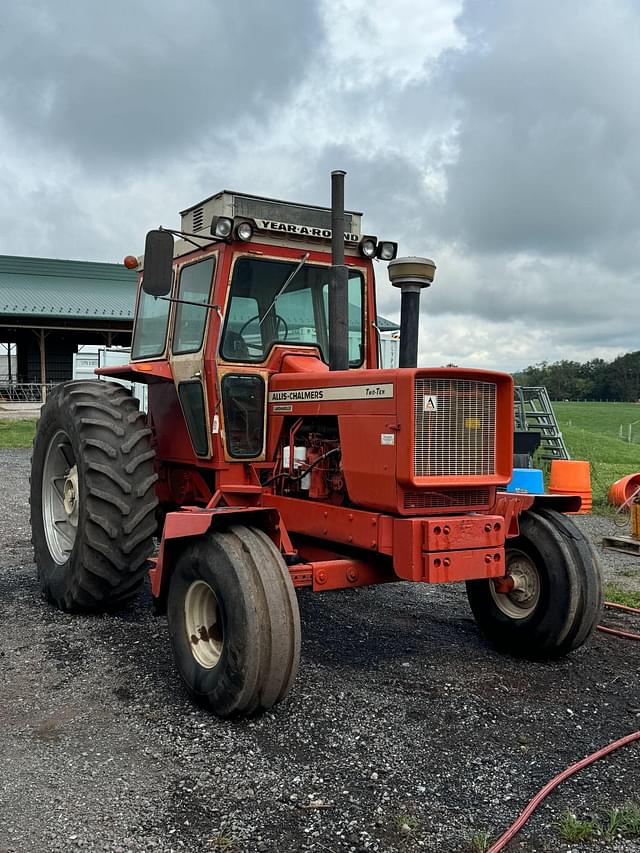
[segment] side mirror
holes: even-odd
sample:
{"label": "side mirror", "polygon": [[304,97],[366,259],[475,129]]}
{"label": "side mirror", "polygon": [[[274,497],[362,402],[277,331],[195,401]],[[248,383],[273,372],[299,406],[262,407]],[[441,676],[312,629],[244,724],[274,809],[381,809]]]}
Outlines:
{"label": "side mirror", "polygon": [[173,237],[170,232],[161,230],[153,230],[148,232],[145,243],[144,266],[142,285],[144,292],[150,295],[158,297],[167,295],[171,291],[174,242]]}

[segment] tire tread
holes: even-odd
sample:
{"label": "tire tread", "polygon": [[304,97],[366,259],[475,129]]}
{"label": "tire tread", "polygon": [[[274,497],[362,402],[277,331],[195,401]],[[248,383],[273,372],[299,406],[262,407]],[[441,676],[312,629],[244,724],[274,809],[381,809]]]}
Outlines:
{"label": "tire tread", "polygon": [[595,550],[572,520],[554,510],[535,508],[524,513],[520,519],[520,537],[511,541],[511,547],[538,554],[538,560],[546,552],[554,560],[544,565],[548,583],[555,592],[549,592],[548,613],[542,602],[532,616],[520,621],[504,617],[493,602],[489,589],[490,580],[469,581],[466,586],[470,605],[480,629],[499,649],[525,658],[544,659],[559,658],[583,645],[596,628],[602,612],[603,602],[602,574]]}
{"label": "tire tread", "polygon": [[[154,514],[158,501],[153,486],[157,480],[154,464],[155,453],[151,444],[152,431],[147,427],[144,413],[139,412],[137,400],[122,385],[98,380],[81,380],[57,386],[43,407],[34,443],[31,491],[32,517],[32,541],[42,589],[45,596],[60,608],[70,611],[95,611],[110,608],[134,595],[143,582],[148,558],[153,548],[153,538],[157,527]],[[53,577],[62,567],[47,569],[48,550],[42,527],[35,518],[34,502],[38,504],[37,490],[41,489],[36,465],[42,464],[46,450],[40,437],[53,423],[76,437],[72,442],[84,489],[81,495],[81,519],[74,549],[63,569],[64,588]]]}
{"label": "tire tread", "polygon": [[[169,629],[179,671],[190,695],[221,717],[246,717],[265,711],[287,696],[297,672],[300,652],[300,621],[297,600],[289,572],[280,552],[271,539],[261,529],[233,524],[223,529],[212,531],[191,543],[178,557],[170,583],[168,606]],[[220,588],[226,591],[220,606],[234,613],[236,627],[231,646],[224,652],[219,671],[214,675],[201,668],[193,656],[184,631],[184,597],[193,580],[205,580],[220,596]]]}

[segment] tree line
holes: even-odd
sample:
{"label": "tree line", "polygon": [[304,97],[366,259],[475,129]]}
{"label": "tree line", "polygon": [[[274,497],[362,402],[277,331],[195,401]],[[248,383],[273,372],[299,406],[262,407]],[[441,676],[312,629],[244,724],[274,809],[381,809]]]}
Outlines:
{"label": "tree line", "polygon": [[552,363],[542,362],[528,367],[512,375],[517,385],[534,386],[542,385],[546,387],[552,400],[590,401],[605,400],[624,402],[633,402],[640,401],[640,350],[622,355],[610,362],[600,359],[594,359],[585,363],[565,360]]}

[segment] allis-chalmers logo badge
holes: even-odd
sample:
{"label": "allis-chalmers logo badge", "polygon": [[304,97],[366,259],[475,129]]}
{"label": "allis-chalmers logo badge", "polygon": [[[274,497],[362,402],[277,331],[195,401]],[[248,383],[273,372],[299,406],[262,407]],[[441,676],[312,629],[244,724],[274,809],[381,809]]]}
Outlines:
{"label": "allis-chalmers logo badge", "polygon": [[436,412],[438,408],[438,400],[437,395],[424,395],[423,400],[423,411],[426,413]]}

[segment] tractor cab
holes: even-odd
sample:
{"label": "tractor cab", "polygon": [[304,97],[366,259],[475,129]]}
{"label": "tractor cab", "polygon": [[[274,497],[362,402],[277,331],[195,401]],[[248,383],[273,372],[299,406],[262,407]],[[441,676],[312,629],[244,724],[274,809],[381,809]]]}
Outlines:
{"label": "tractor cab", "polygon": [[[182,238],[174,243],[171,230],[151,231],[142,263],[136,265],[141,271],[141,291],[137,306],[132,361],[157,359],[198,351],[204,342],[209,307],[214,306],[224,321],[215,354],[224,363],[267,365],[273,348],[279,345],[302,347],[329,365],[329,283],[331,268],[330,210],[224,191],[181,213]],[[393,260],[397,252],[397,244],[359,233],[362,214],[348,211],[345,215],[344,258],[347,269],[347,340],[349,368],[378,368],[373,259]],[[173,268],[172,277],[167,277],[169,249]],[[178,305],[173,312],[169,309],[173,300]]]}
{"label": "tractor cab", "polygon": [[[145,376],[155,403],[165,398],[164,405],[150,407],[152,411],[175,410],[178,401],[185,424],[177,447],[182,459],[216,457],[216,435],[224,431],[222,454],[229,459],[258,459],[264,455],[266,403],[270,376],[281,371],[326,372],[331,364],[330,295],[332,277],[331,210],[227,191],[223,191],[181,212],[181,231],[157,230],[148,235],[144,258],[135,266],[141,271],[130,366],[122,370]],[[343,241],[346,305],[342,324],[347,370],[379,369],[379,333],[376,325],[374,259],[393,260],[398,244],[361,233],[361,213],[345,212]],[[160,381],[170,377],[175,387],[174,406]]]}

